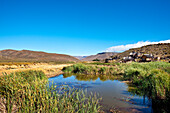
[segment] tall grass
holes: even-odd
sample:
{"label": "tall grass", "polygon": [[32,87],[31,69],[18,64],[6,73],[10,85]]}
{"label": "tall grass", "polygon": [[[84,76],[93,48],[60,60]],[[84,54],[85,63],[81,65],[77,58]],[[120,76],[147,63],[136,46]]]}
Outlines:
{"label": "tall grass", "polygon": [[132,92],[135,94],[143,95],[148,97],[152,99],[152,105],[154,112],[162,113],[162,112],[166,113],[170,112],[169,110],[170,98],[170,72],[169,74],[170,65],[169,63],[161,62],[152,62],[148,63],[141,63],[143,64],[138,63],[134,63],[128,64],[123,66],[124,70],[124,79],[132,81],[132,84],[135,85],[136,88],[129,91]]}
{"label": "tall grass", "polygon": [[[83,74],[82,77],[78,76],[75,77],[82,78],[89,77],[89,75],[91,75],[90,78],[94,78],[96,79],[96,75],[101,75],[97,77],[103,78],[107,80],[107,75],[109,79],[113,75],[124,75],[122,79],[132,81],[132,85],[133,83],[137,88],[145,93],[145,94],[153,99],[159,98],[160,99],[166,99],[166,98],[170,91],[170,73],[169,68],[170,70],[170,64],[165,62],[151,62],[149,63],[136,63],[120,64],[112,66],[111,66],[107,64],[109,66],[105,66],[96,64],[96,67],[95,65],[79,64],[75,64],[71,66],[65,68],[62,70],[66,73],[70,73]],[[93,75],[94,77],[91,76]]]}
{"label": "tall grass", "polygon": [[0,100],[1,98],[0,104],[3,106],[0,108],[0,112],[10,112],[8,113],[15,112],[41,112],[46,113],[46,112],[50,113],[54,112],[58,113],[85,113],[98,112],[100,109],[99,100],[97,96],[93,95],[87,96],[83,91],[69,88],[70,87],[63,87],[58,89],[57,90],[55,85],[49,86],[48,84],[48,80],[43,72],[39,71],[27,71],[23,72],[19,72],[10,74],[9,75],[5,74],[4,76],[0,77]]}
{"label": "tall grass", "polygon": [[137,63],[133,63],[129,64],[124,67],[124,79],[127,80],[131,80],[134,85],[137,86],[138,90],[140,90],[144,92],[147,96],[152,98],[153,99],[166,99],[166,96],[167,98],[170,91],[170,74],[168,70],[166,69],[170,68],[170,64],[169,63],[161,62],[152,62],[150,63],[143,63],[141,64]]}
{"label": "tall grass", "polygon": [[90,63],[83,63],[86,64],[90,65],[88,64],[93,65],[99,65],[112,66],[119,65],[121,64],[116,62],[108,63],[97,62],[94,62]]}
{"label": "tall grass", "polygon": [[113,67],[109,66],[111,67],[107,66],[96,66],[81,64],[74,64],[74,65],[63,68],[63,71],[66,73],[74,73],[78,74],[93,75],[112,75],[121,74],[118,72],[122,72],[117,69],[119,68],[116,68],[112,66]]}

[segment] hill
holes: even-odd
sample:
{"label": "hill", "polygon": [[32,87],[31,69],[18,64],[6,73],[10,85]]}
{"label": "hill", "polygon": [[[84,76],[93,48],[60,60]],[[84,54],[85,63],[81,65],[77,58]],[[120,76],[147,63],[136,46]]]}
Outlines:
{"label": "hill", "polygon": [[129,55],[129,53],[134,52],[136,52],[146,54],[151,54],[155,56],[153,57],[157,57],[166,58],[170,57],[170,43],[160,43],[158,44],[154,44],[143,46],[139,48],[133,48],[126,51],[113,56],[114,57],[118,57],[116,58],[120,59]]}
{"label": "hill", "polygon": [[75,57],[80,60],[81,60],[87,57],[88,56],[73,56]]}
{"label": "hill", "polygon": [[61,62],[65,62],[80,61],[76,58],[68,55],[61,54],[51,53],[49,53],[38,51],[22,50],[20,51],[8,49],[6,50],[4,50],[0,51],[0,61],[41,61],[39,62],[44,61],[48,61],[46,62],[50,61]]}
{"label": "hill", "polygon": [[82,59],[82,61],[91,61],[95,59],[103,60],[107,58],[110,58],[112,56],[118,54],[114,52],[101,52],[103,53],[99,53],[95,55],[87,56],[87,57]]}

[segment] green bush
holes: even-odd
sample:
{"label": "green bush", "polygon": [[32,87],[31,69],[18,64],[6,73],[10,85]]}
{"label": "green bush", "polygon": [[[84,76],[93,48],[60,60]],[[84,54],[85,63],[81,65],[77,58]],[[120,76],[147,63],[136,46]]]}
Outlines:
{"label": "green bush", "polygon": [[97,59],[93,59],[93,61],[100,61],[100,60],[96,58]]}

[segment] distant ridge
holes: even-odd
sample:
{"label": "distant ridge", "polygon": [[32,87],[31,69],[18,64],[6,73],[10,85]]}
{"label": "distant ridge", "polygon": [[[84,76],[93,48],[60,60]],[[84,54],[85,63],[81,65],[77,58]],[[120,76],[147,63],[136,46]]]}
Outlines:
{"label": "distant ridge", "polygon": [[82,59],[82,61],[91,61],[95,59],[103,60],[107,58],[111,58],[110,57],[117,54],[116,52],[102,52],[100,53],[99,53],[95,55],[87,56],[87,57]]}
{"label": "distant ridge", "polygon": [[88,57],[86,56],[73,56],[80,60],[83,60],[81,59]]}
{"label": "distant ridge", "polygon": [[76,58],[68,55],[60,54],[52,53],[48,53],[40,51],[35,51],[25,50],[17,51],[19,50],[6,49],[8,50],[4,50],[0,51],[0,61],[50,61],[63,62],[67,62],[76,61],[74,62],[80,61]]}

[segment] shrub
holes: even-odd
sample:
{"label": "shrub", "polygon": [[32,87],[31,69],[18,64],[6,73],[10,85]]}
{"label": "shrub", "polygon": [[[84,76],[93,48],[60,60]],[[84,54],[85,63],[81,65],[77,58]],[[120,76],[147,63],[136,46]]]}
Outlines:
{"label": "shrub", "polygon": [[93,59],[93,61],[101,61],[98,59]]}

